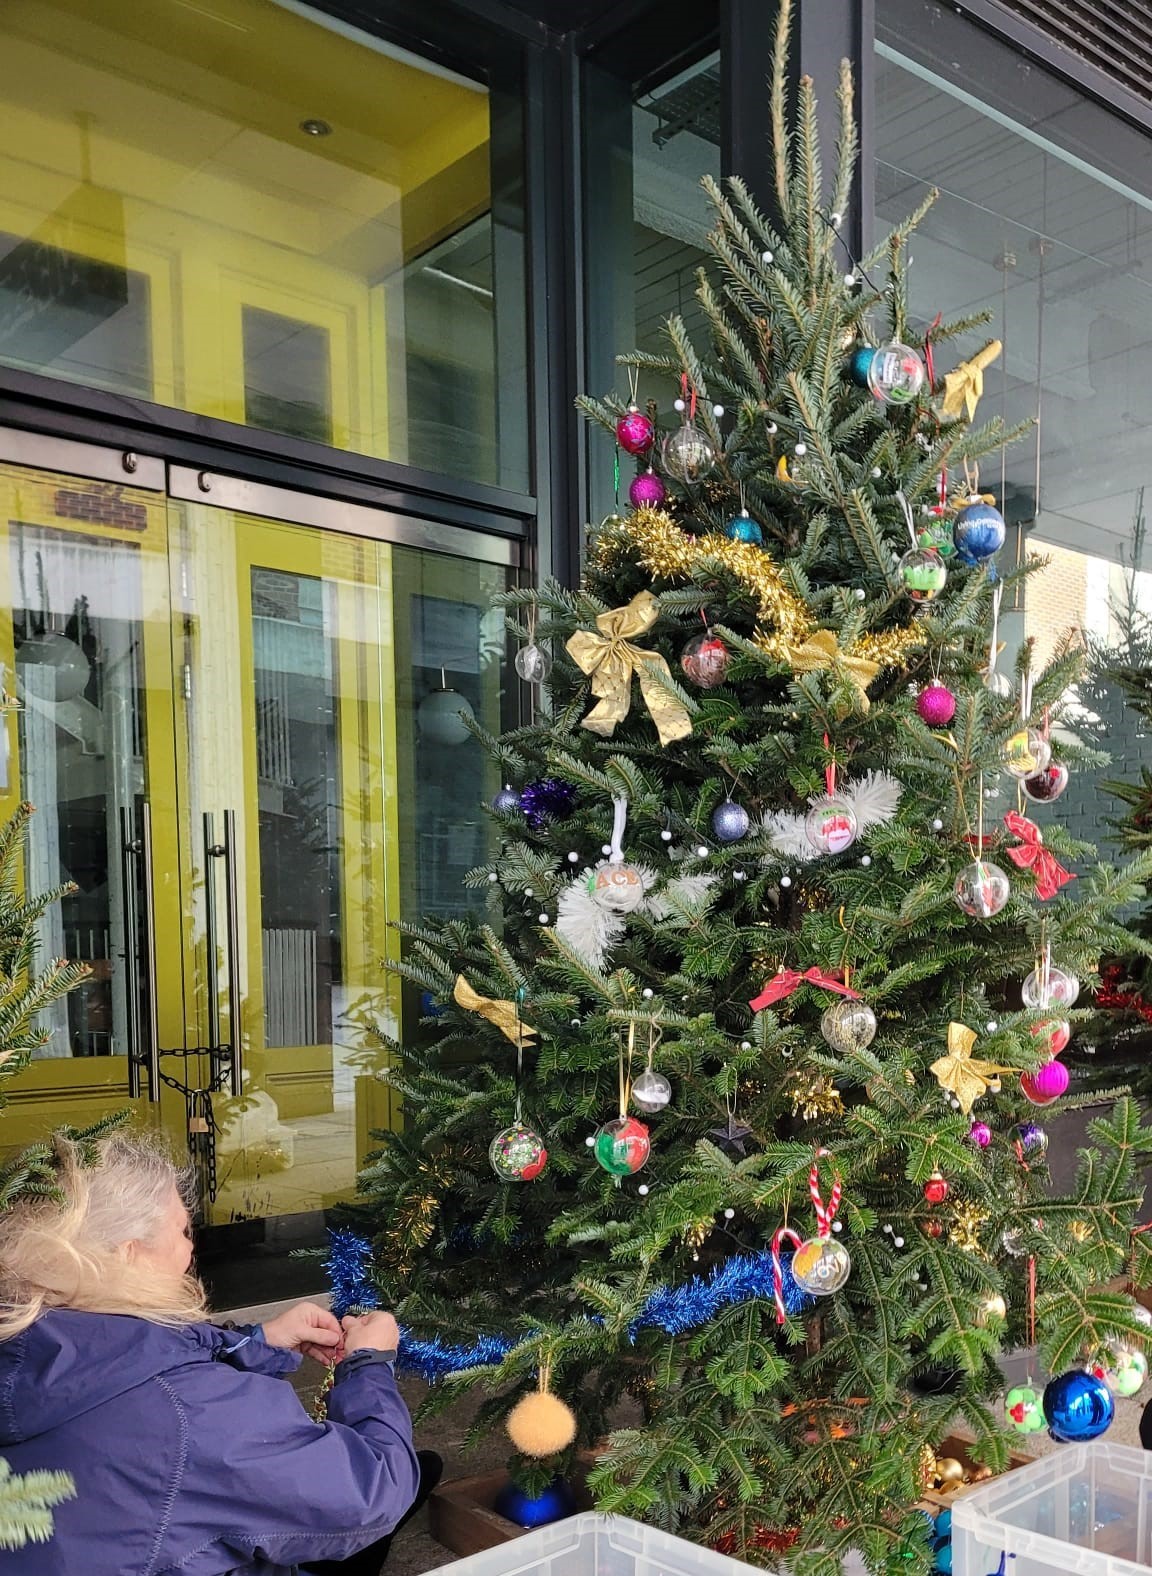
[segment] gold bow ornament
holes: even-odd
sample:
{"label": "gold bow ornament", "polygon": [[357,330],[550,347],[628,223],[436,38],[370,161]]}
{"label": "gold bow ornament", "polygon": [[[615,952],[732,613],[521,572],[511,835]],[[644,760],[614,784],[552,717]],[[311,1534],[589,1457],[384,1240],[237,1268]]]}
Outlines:
{"label": "gold bow ornament", "polygon": [[1018,1069],[996,1065],[971,1056],[972,1049],[977,1037],[975,1031],[958,1022],[950,1022],[947,1031],[947,1054],[931,1065],[930,1069],[937,1079],[942,1089],[955,1096],[964,1115],[969,1117],[975,1100],[986,1094],[1001,1074],[1018,1072]]}
{"label": "gold bow ornament", "polygon": [[945,376],[945,393],[941,411],[943,416],[956,418],[965,408],[969,422],[973,420],[978,402],[983,393],[983,378],[985,369],[1000,355],[1002,348],[1001,340],[992,340],[970,360],[962,363]]}
{"label": "gold bow ornament", "polygon": [[514,1044],[519,1046],[533,1039],[537,1033],[535,1029],[522,1021],[513,1002],[488,998],[478,994],[462,974],[457,976],[453,992],[454,999],[464,1010],[475,1013],[493,1024]]}
{"label": "gold bow ornament", "polygon": [[787,647],[786,658],[796,673],[806,673],[832,669],[836,677],[846,680],[855,692],[857,709],[865,713],[871,708],[866,689],[880,671],[880,664],[871,660],[846,653],[839,647],[835,633],[830,630],[822,629],[814,632],[801,644]]}
{"label": "gold bow ornament", "polygon": [[693,725],[686,709],[665,686],[673,682],[665,657],[632,644],[632,637],[647,633],[659,618],[659,602],[650,591],[641,591],[627,606],[603,613],[596,618],[597,632],[579,630],[568,639],[567,651],[589,679],[597,704],[582,721],[582,726],[608,739],[627,715],[631,705],[631,684],[634,676],[638,679],[642,697],[655,725],[662,746],[690,735]]}

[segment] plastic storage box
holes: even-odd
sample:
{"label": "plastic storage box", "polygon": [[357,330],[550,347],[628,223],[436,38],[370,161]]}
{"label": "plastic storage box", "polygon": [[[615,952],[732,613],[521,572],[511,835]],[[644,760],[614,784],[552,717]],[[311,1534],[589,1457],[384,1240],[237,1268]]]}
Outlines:
{"label": "plastic storage box", "polygon": [[953,1576],[1061,1576],[1065,1573],[1096,1576],[1147,1576],[1152,1562],[1152,1454],[1130,1447],[1095,1442],[1067,1446],[957,1498],[952,1512]]}
{"label": "plastic storage box", "polygon": [[749,1567],[741,1562],[626,1518],[589,1512],[557,1522],[503,1544],[439,1568],[427,1576],[533,1576],[748,1576]]}

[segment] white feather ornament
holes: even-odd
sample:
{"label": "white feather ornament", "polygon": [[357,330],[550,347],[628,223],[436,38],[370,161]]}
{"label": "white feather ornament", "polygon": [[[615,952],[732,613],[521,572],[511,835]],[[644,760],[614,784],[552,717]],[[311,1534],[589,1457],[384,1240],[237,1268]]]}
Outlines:
{"label": "white feather ornament", "polygon": [[[901,783],[887,773],[871,771],[857,782],[846,782],[837,788],[838,795],[850,804],[856,818],[858,834],[892,820],[897,811],[903,790]],[[799,863],[811,861],[818,856],[807,836],[804,817],[788,811],[771,811],[763,817],[762,828],[777,853]],[[808,802],[814,806],[821,796],[814,796]]]}
{"label": "white feather ornament", "polygon": [[[586,871],[559,894],[554,930],[580,958],[598,971],[603,971],[609,951],[621,941],[626,929],[626,916],[612,912],[596,902],[587,887],[590,871]],[[675,906],[701,906],[717,878],[711,875],[697,874],[676,877],[665,883],[662,890],[655,891],[660,879],[652,868],[637,864],[635,868],[640,875],[646,894],[637,911],[660,922],[671,917]]]}

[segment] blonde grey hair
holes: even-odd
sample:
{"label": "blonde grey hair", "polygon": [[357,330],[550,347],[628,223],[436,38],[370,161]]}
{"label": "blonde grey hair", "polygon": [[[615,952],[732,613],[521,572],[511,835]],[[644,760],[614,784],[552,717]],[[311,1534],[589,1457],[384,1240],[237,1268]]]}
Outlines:
{"label": "blonde grey hair", "polygon": [[134,1316],[172,1326],[206,1318],[204,1290],[194,1275],[165,1272],[145,1255],[133,1254],[133,1246],[146,1245],[157,1235],[170,1208],[174,1189],[187,1195],[187,1183],[159,1142],[137,1134],[117,1132],[97,1142],[92,1164],[84,1164],[79,1146],[58,1134],[55,1140],[60,1198],[23,1199],[0,1215],[0,1341],[16,1336],[54,1307]]}

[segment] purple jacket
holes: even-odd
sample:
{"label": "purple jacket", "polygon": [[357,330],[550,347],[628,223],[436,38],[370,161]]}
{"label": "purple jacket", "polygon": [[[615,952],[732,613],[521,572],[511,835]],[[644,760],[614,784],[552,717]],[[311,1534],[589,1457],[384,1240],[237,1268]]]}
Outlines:
{"label": "purple jacket", "polygon": [[171,1329],[131,1317],[59,1310],[47,1314],[20,1336],[0,1344],[0,1452],[15,1472],[57,1468],[73,1475],[77,1497],[55,1510],[55,1538],[2,1556],[4,1576],[224,1576],[284,1576],[300,1563],[346,1557],[390,1531],[415,1499],[419,1478],[409,1415],[386,1362],[353,1367],[329,1391],[327,1424],[312,1422],[291,1386],[280,1377],[299,1366],[299,1356],[205,1323]]}

